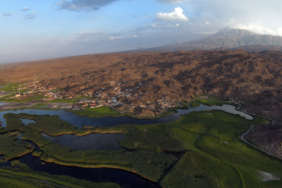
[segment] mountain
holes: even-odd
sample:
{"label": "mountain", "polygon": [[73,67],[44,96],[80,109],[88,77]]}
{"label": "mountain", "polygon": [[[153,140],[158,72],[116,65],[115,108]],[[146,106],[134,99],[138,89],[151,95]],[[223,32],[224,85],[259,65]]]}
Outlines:
{"label": "mountain", "polygon": [[235,49],[243,47],[246,47],[245,50],[250,51],[278,50],[282,50],[282,36],[266,35],[261,35],[248,30],[226,28],[213,35],[204,38],[186,42],[178,44],[169,45],[165,46],[150,48],[134,50],[134,52],[155,51],[175,52],[176,51],[188,51],[198,49],[208,50],[213,49]]}

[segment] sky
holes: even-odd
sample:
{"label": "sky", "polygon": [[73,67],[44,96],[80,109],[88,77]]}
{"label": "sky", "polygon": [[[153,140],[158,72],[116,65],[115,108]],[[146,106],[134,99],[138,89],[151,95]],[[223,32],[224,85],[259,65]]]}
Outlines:
{"label": "sky", "polygon": [[145,48],[184,42],[204,37],[215,33],[226,27],[243,29],[247,29],[260,34],[282,35],[282,27],[281,23],[282,17],[282,0],[208,0],[50,0],[46,1],[30,0],[0,0],[0,34],[1,38],[0,47],[0,63],[18,62],[25,61],[70,56],[121,51],[136,49],[140,47]]}

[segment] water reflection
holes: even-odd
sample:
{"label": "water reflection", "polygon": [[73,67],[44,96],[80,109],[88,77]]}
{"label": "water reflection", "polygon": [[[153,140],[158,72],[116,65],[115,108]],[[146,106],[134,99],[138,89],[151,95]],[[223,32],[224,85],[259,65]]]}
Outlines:
{"label": "water reflection", "polygon": [[117,150],[122,149],[119,144],[119,141],[125,138],[126,136],[127,135],[119,134],[92,134],[84,136],[69,135],[65,135],[53,137],[48,135],[44,133],[42,133],[43,137],[44,137],[50,140],[54,143],[60,144],[60,145],[71,148],[77,150],[89,150],[93,149],[98,150]]}
{"label": "water reflection", "polygon": [[68,122],[72,125],[76,126],[79,129],[81,129],[83,125],[88,126],[110,127],[113,126],[125,124],[137,124],[141,125],[163,123],[175,121],[181,118],[181,115],[190,113],[194,111],[213,110],[212,109],[225,111],[234,114],[238,114],[247,119],[251,120],[253,117],[245,113],[236,110],[234,106],[230,105],[216,106],[207,106],[201,104],[200,106],[186,110],[178,109],[178,113],[163,117],[156,119],[150,119],[146,120],[127,117],[110,117],[92,118],[88,118],[84,116],[79,116],[67,111],[61,110],[43,110],[31,109],[4,111],[0,112],[0,121],[2,122],[2,126],[6,128],[6,121],[3,116],[4,114],[8,113],[12,113],[16,114],[23,113],[38,115],[57,115],[64,121]]}
{"label": "water reflection", "polygon": [[252,120],[253,118],[253,117],[243,112],[237,111],[235,106],[231,105],[226,105],[226,104],[222,106],[208,106],[201,104],[200,106],[185,110],[181,109],[178,109],[178,113],[181,115],[187,114],[196,111],[194,112],[203,111],[216,110],[220,110],[233,114],[237,114],[249,120]]}
{"label": "water reflection", "polygon": [[25,109],[23,110],[18,110],[4,111],[0,112],[0,121],[2,122],[2,126],[6,128],[6,121],[3,115],[7,113],[15,113],[13,114],[25,113],[35,115],[57,115],[64,121],[68,122],[72,125],[76,126],[79,129],[81,129],[83,125],[88,126],[110,127],[113,126],[125,124],[138,124],[142,125],[147,124],[153,124],[169,122],[174,121],[180,119],[179,115],[175,114],[157,119],[152,119],[144,120],[133,118],[122,116],[124,117],[110,117],[92,118],[88,118],[84,116],[79,116],[67,111],[61,110],[45,110],[29,109]]}
{"label": "water reflection", "polygon": [[29,123],[36,123],[36,121],[28,119],[25,119],[19,118],[26,127]]}
{"label": "water reflection", "polygon": [[[42,161],[37,157],[35,157],[29,154],[17,160],[28,165],[31,170],[36,171],[44,172],[53,175],[65,175],[73,177],[78,179],[82,179],[97,183],[102,182],[111,182],[119,184],[122,188],[145,188],[143,187],[150,188],[160,188],[160,186],[156,183],[151,182],[133,173],[121,170],[115,169],[100,168],[98,169],[88,169],[84,168],[74,167],[63,166],[51,163],[42,164]],[[3,166],[11,166],[10,162],[6,162]]]}

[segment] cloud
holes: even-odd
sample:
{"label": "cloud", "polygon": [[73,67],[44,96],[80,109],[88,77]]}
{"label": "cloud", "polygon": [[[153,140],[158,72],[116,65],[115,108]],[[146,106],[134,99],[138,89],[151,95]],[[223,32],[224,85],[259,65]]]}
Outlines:
{"label": "cloud", "polygon": [[233,28],[249,30],[259,34],[263,34],[276,35],[282,35],[281,30],[281,28],[279,28],[276,30],[268,28],[260,24],[243,24],[239,23],[236,19],[230,19],[230,21],[226,23],[227,26]]}
{"label": "cloud", "polygon": [[[199,0],[195,1],[187,1],[186,6],[196,15],[191,24],[208,21],[210,24],[210,28],[215,27],[219,30],[226,26],[230,26],[234,28],[244,28],[260,34],[272,34],[281,35],[279,31],[281,21],[282,13],[281,9],[282,5],[282,1],[276,0],[246,0],[226,1],[218,0]],[[235,20],[235,22],[230,24],[230,20]],[[190,16],[190,20],[192,19]]]}
{"label": "cloud", "polygon": [[157,0],[160,2],[164,4],[177,4],[182,3],[188,0]]}
{"label": "cloud", "polygon": [[70,1],[62,0],[57,4],[59,8],[60,9],[64,9],[72,11],[76,11],[85,10],[85,11],[98,10],[102,7],[119,0],[74,0]]}
{"label": "cloud", "polygon": [[10,12],[8,13],[4,13],[3,16],[10,16],[14,14],[15,13]]}
{"label": "cloud", "polygon": [[24,11],[29,11],[30,9],[26,7],[25,6],[24,8],[20,10]]}
{"label": "cloud", "polygon": [[37,14],[37,12],[32,12],[34,13],[28,14],[24,17],[27,19],[32,19],[36,18]]}
{"label": "cloud", "polygon": [[160,20],[169,21],[174,20],[189,21],[189,20],[183,13],[183,9],[179,7],[178,7],[174,9],[174,12],[168,13],[157,13],[156,18]]}
{"label": "cloud", "polygon": [[79,33],[80,35],[91,34],[96,34],[101,32],[98,31],[84,31]]}
{"label": "cloud", "polygon": [[122,37],[120,36],[110,36],[109,39],[112,40],[118,39],[122,39]]}
{"label": "cloud", "polygon": [[166,25],[158,24],[149,24],[154,28],[160,28],[167,27],[167,28],[171,27],[176,28],[174,27],[178,27],[181,25],[177,23],[175,24],[170,24]]}

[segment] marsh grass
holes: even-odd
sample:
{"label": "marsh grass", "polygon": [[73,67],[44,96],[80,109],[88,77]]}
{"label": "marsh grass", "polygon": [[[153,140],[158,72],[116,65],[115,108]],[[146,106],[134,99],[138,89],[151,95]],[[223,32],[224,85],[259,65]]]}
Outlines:
{"label": "marsh grass", "polygon": [[18,132],[11,132],[4,134],[0,135],[0,155],[4,155],[0,162],[1,163],[5,162],[12,159],[22,156],[31,152],[34,150],[34,147],[30,144],[29,143],[17,142],[18,138],[17,139]]}

